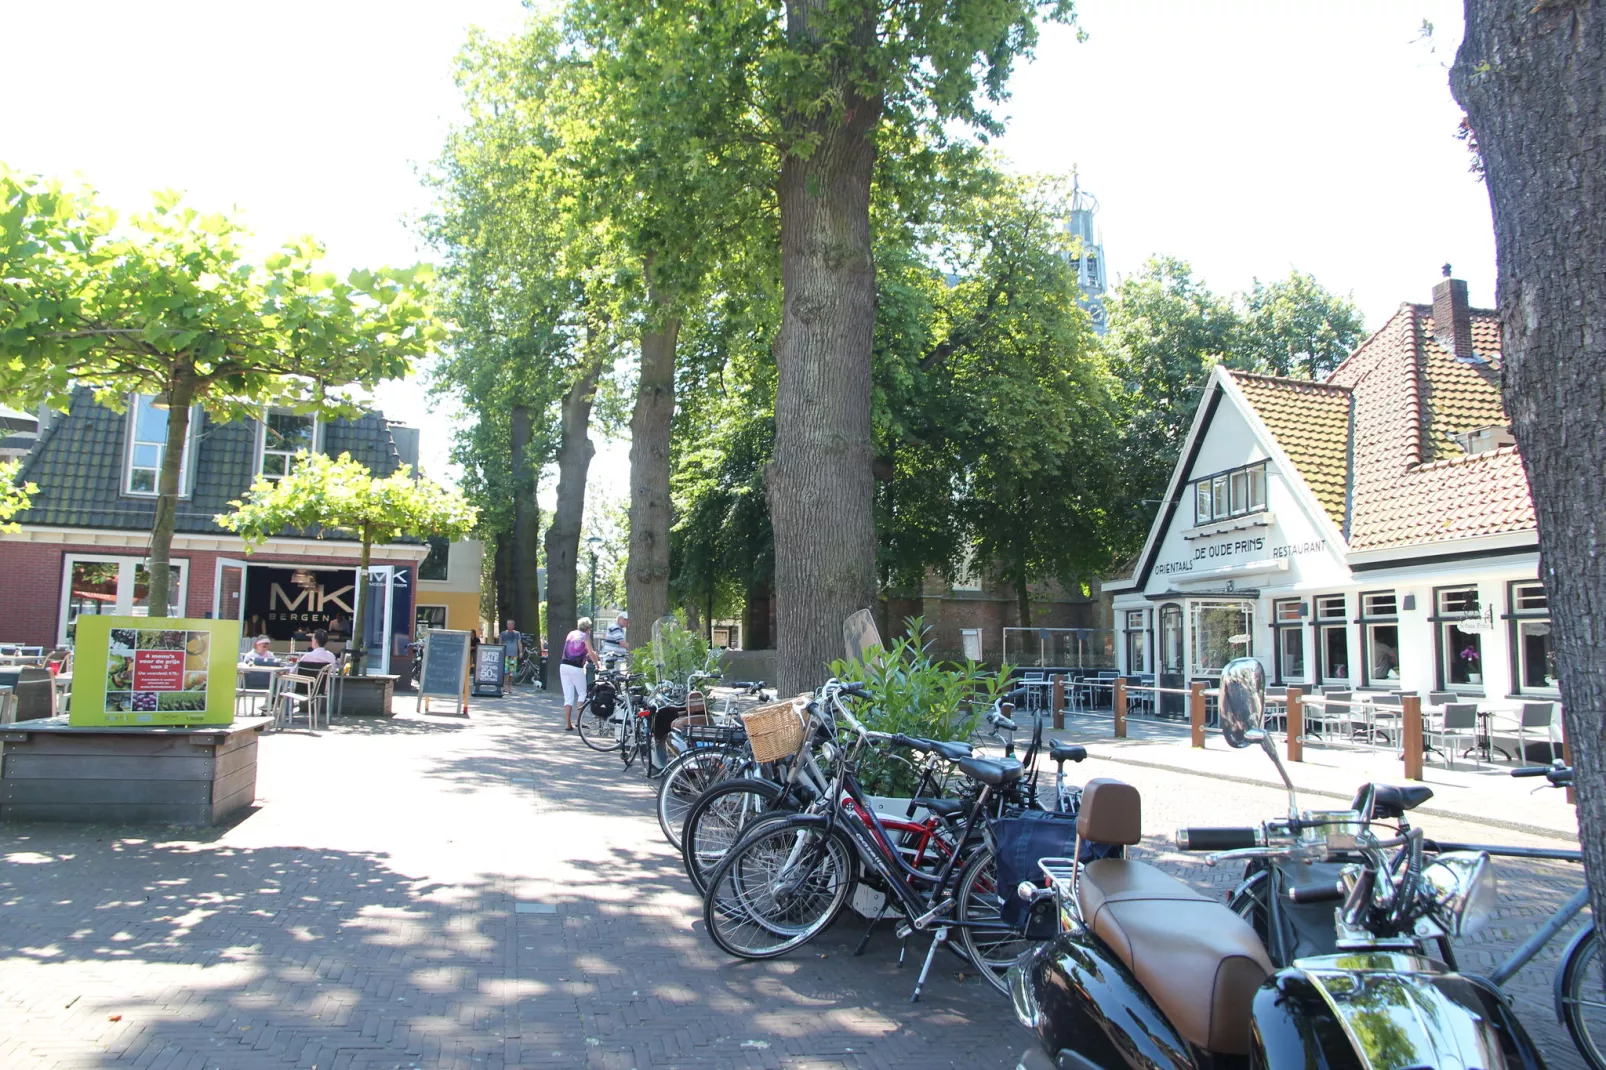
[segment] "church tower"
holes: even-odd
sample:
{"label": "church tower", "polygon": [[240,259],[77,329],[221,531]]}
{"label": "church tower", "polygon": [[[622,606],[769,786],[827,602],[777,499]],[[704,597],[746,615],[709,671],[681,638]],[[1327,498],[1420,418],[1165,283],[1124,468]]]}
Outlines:
{"label": "church tower", "polygon": [[1095,331],[1101,335],[1106,331],[1107,321],[1103,301],[1107,283],[1107,271],[1101,237],[1096,224],[1098,202],[1092,195],[1081,190],[1078,177],[1073,175],[1073,191],[1070,217],[1066,225],[1066,231],[1079,240],[1079,247],[1072,255],[1072,263],[1076,266],[1078,284],[1082,294],[1079,304],[1090,314]]}

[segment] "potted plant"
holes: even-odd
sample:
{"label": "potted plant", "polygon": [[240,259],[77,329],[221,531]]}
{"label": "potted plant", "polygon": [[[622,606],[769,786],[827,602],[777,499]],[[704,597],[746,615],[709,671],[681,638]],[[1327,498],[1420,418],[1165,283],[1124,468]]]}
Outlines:
{"label": "potted plant", "polygon": [[1460,651],[1458,656],[1464,663],[1468,682],[1475,684],[1481,683],[1481,652],[1478,646],[1469,644]]}

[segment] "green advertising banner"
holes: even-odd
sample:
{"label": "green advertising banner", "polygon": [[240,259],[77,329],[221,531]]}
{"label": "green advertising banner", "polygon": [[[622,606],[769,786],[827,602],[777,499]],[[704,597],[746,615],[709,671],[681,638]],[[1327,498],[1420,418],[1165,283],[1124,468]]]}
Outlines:
{"label": "green advertising banner", "polygon": [[230,724],[234,719],[240,625],[232,620],[81,615],[76,619],[74,665],[69,723],[75,726],[145,726]]}

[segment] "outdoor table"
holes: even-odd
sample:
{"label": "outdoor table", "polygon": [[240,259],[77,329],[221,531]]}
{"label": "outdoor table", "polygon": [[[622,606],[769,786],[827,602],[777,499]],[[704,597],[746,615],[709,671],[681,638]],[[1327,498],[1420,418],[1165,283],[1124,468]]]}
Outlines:
{"label": "outdoor table", "polygon": [[269,684],[263,712],[273,718],[275,724],[277,724],[277,717],[271,713],[276,699],[279,681],[283,674],[294,671],[294,665],[263,665],[252,663],[238,663],[237,668],[240,686],[243,687],[245,675],[249,673],[266,673],[269,677]]}
{"label": "outdoor table", "polygon": [[1481,751],[1484,762],[1493,763],[1493,753],[1499,753],[1503,760],[1511,761],[1512,757],[1509,753],[1493,744],[1492,733],[1492,722],[1495,716],[1500,713],[1513,711],[1513,707],[1505,704],[1487,704],[1479,703],[1477,712],[1480,728],[1480,735],[1475,745],[1462,754],[1463,758],[1475,751]]}
{"label": "outdoor table", "polygon": [[1045,680],[1022,680],[1022,686],[1028,691],[1028,708],[1034,712],[1046,708],[1050,704],[1049,691],[1052,685],[1051,681]]}

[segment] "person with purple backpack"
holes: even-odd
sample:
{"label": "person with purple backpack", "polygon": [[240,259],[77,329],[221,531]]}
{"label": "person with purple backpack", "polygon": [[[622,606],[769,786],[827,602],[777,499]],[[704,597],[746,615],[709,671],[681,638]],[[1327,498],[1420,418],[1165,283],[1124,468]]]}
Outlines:
{"label": "person with purple backpack", "polygon": [[592,620],[588,617],[580,617],[576,627],[567,634],[562,649],[559,670],[565,706],[566,731],[574,731],[573,714],[583,700],[587,690],[585,665],[588,660],[594,665],[599,665],[598,657],[592,646],[591,635]]}

